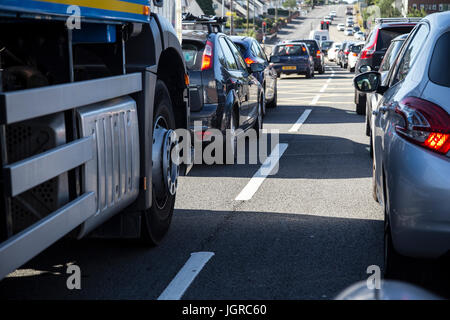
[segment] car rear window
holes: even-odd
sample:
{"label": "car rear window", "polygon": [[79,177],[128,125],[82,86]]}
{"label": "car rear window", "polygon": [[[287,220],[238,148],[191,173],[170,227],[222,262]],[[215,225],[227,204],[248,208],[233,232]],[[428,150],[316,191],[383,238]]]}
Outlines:
{"label": "car rear window", "polygon": [[233,43],[238,47],[238,48],[242,56],[245,56],[247,49],[244,44],[236,42]]}
{"label": "car rear window", "polygon": [[310,52],[315,52],[319,50],[318,46],[316,41],[301,41],[304,42],[306,44]]}
{"label": "car rear window", "polygon": [[279,56],[292,56],[307,55],[307,53],[306,49],[303,45],[297,44],[286,44],[288,45],[283,45],[277,46],[274,50],[274,55]]}
{"label": "car rear window", "polygon": [[376,49],[378,51],[386,51],[390,45],[391,41],[392,40],[398,36],[402,34],[409,33],[413,28],[413,26],[405,26],[403,27],[398,27],[384,28],[379,30]]}
{"label": "car rear window", "polygon": [[431,60],[429,71],[429,77],[431,81],[435,83],[443,86],[450,87],[450,72],[447,71],[450,70],[450,61],[449,57],[450,47],[450,32],[446,32],[440,37],[436,43]]}
{"label": "car rear window", "polygon": [[183,55],[185,60],[187,69],[190,70],[196,71],[201,69],[202,57],[203,56],[204,44],[195,41],[189,42],[187,42],[183,41],[182,48]]}
{"label": "car rear window", "polygon": [[354,52],[355,53],[360,53],[361,50],[363,46],[362,44],[360,45],[351,45],[350,47],[350,51]]}

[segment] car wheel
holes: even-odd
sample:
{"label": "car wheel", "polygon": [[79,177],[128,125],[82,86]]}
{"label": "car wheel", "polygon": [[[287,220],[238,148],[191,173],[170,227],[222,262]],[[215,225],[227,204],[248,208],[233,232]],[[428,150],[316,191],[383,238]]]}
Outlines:
{"label": "car wheel", "polygon": [[376,177],[375,163],[374,161],[376,160],[373,160],[372,165],[372,196],[375,201],[378,202],[377,192]]}
{"label": "car wheel", "polygon": [[232,110],[230,113],[230,117],[227,128],[227,131],[224,137],[223,160],[223,164],[230,164],[234,163],[237,158],[237,138],[236,133],[238,122],[236,113]]}
{"label": "car wheel", "polygon": [[169,229],[173,214],[179,168],[170,159],[171,150],[177,142],[172,140],[171,131],[175,129],[175,118],[173,112],[172,102],[166,85],[159,79],[156,85],[155,96],[154,121],[153,134],[152,157],[153,168],[152,169],[152,207],[142,212],[141,235],[141,240],[145,243],[152,246],[159,244]]}
{"label": "car wheel", "polygon": [[366,99],[365,95],[361,96],[357,91],[356,94],[356,113],[360,115],[364,115],[366,110]]}
{"label": "car wheel", "polygon": [[366,128],[365,132],[366,136],[370,136],[371,134],[371,130],[369,122],[368,109],[366,104]]}
{"label": "car wheel", "polygon": [[306,73],[305,76],[308,80],[309,79],[312,77],[312,73],[310,68]]}
{"label": "car wheel", "polygon": [[325,72],[325,66],[322,64],[319,70],[319,74],[324,74]]}
{"label": "car wheel", "polygon": [[265,98],[264,93],[261,93],[260,97],[258,101],[258,114],[254,124],[254,129],[256,130],[256,134],[258,138],[259,138],[263,125],[263,120],[262,111],[264,107],[263,106],[265,102]]}
{"label": "car wheel", "polygon": [[353,73],[354,71],[355,73],[355,67],[351,67],[353,68],[349,68],[349,71]]}
{"label": "car wheel", "polygon": [[275,88],[274,90],[275,90],[273,98],[271,102],[266,104],[266,107],[269,108],[276,108],[277,106],[277,84],[275,84]]}

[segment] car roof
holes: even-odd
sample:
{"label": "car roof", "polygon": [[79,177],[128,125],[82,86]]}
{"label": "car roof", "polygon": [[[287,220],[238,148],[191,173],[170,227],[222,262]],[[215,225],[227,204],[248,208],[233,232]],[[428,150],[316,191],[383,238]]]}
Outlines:
{"label": "car roof", "polygon": [[254,38],[246,36],[229,36],[230,39],[234,42],[250,42],[256,39],[254,39]]}
{"label": "car roof", "polygon": [[182,33],[182,39],[185,40],[191,40],[202,41],[202,42],[206,41],[209,35],[210,34],[206,31],[200,30],[183,30]]}

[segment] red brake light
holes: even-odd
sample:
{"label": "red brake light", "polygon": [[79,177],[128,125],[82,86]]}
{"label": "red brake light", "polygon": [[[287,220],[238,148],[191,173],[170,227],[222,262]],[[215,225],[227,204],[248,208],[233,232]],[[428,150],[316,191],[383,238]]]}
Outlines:
{"label": "red brake light", "polygon": [[320,55],[321,53],[321,51],[319,50],[317,50],[317,55]]}
{"label": "red brake light", "polygon": [[450,149],[450,115],[440,107],[428,101],[414,97],[407,97],[401,101],[395,111],[402,116],[404,124],[396,126],[396,130],[399,135],[414,143],[433,151],[443,154],[447,154]]}
{"label": "red brake light", "polygon": [[376,45],[378,37],[379,29],[377,29],[377,34],[376,32],[374,43],[373,43],[368,47],[362,50],[361,54],[360,59],[367,59],[372,57],[375,52],[376,48]]}
{"label": "red brake light", "polygon": [[248,64],[246,65],[250,65],[254,63],[255,63],[255,61],[248,57],[244,59],[246,60],[244,61]]}
{"label": "red brake light", "polygon": [[201,70],[207,70],[211,68],[212,67],[213,53],[213,44],[212,42],[208,40],[206,43],[202,59],[202,63]]}

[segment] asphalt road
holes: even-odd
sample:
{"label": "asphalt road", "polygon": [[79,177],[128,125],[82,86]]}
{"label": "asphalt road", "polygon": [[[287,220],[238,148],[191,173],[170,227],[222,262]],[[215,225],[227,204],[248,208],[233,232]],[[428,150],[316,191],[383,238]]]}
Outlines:
{"label": "asphalt road", "polygon": [[[309,80],[302,77],[284,77],[278,81],[278,108],[269,110],[264,120],[264,129],[279,129],[280,143],[288,146],[280,160],[278,173],[267,177],[249,200],[234,200],[252,180],[260,165],[231,165],[195,166],[187,177],[181,177],[172,225],[167,237],[159,247],[150,249],[137,245],[134,241],[106,240],[60,241],[5,279],[0,284],[0,297],[16,299],[158,299],[180,271],[194,252],[211,252],[200,266],[194,266],[190,271],[198,275],[183,294],[182,299],[330,299],[353,283],[368,279],[367,267],[371,265],[383,266],[383,215],[381,209],[371,196],[371,162],[368,149],[369,138],[365,136],[364,117],[354,113],[352,74],[329,63],[326,73]],[[331,7],[323,7],[310,12],[309,18],[296,21],[279,37],[283,39],[308,37],[310,23],[316,23],[330,11]],[[81,290],[68,290],[66,269],[68,264],[77,264],[82,270]],[[289,131],[306,110],[310,113],[296,132]],[[331,31],[333,40],[343,40],[343,35],[334,30],[340,19],[334,21]],[[337,12],[343,21],[344,7]],[[192,259],[202,260],[206,255],[201,254]],[[176,282],[168,290],[178,290]]]}

